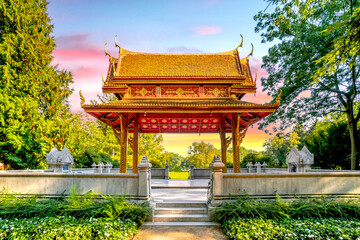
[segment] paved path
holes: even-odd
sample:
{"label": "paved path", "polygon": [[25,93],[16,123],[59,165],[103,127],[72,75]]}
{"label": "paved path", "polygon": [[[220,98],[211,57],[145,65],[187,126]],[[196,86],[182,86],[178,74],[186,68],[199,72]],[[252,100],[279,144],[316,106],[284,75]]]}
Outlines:
{"label": "paved path", "polygon": [[[151,179],[151,195],[154,202],[207,202],[207,189],[209,181],[208,179],[204,180],[165,180]],[[227,239],[226,237],[222,232],[219,226],[159,226],[143,225],[133,240],[223,240]]]}
{"label": "paved path", "polygon": [[151,179],[151,185],[152,189],[151,191],[151,195],[154,202],[166,202],[170,201],[183,202],[207,202],[207,189],[209,180],[165,180]]}
{"label": "paved path", "polygon": [[135,237],[134,240],[227,240],[226,236],[224,235],[219,227],[201,227],[167,226],[142,226],[139,232]]}

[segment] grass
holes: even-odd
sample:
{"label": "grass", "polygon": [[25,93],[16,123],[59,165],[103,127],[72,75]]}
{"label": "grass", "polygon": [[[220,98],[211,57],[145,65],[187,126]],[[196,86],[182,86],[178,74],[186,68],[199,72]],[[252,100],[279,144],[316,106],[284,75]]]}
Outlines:
{"label": "grass", "polygon": [[169,172],[169,178],[172,179],[189,179],[189,174],[191,173],[187,172]]}

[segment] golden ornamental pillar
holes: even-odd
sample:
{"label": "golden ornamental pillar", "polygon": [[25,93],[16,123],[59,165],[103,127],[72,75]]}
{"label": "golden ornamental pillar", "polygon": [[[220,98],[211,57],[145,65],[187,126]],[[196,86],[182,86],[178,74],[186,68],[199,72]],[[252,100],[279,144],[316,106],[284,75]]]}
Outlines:
{"label": "golden ornamental pillar", "polygon": [[112,128],[115,136],[117,140],[120,145],[120,173],[126,173],[127,169],[127,155],[128,135],[128,115],[118,114],[120,122],[119,127],[119,129],[115,129],[112,122],[110,121],[109,120],[109,124]]}
{"label": "golden ornamental pillar", "polygon": [[239,127],[240,119],[240,114],[236,113],[237,114],[232,114],[231,124],[233,137],[233,151],[234,169],[234,173],[240,173],[240,146],[246,134],[248,129],[255,121],[255,119],[251,119],[247,121],[246,127],[240,131],[240,125]]}

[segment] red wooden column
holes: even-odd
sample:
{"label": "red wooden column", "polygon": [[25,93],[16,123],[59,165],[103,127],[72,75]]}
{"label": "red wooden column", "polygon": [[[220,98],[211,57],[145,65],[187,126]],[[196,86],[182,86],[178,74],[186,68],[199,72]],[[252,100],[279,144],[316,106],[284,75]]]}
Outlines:
{"label": "red wooden column", "polygon": [[136,118],[134,120],[134,128],[133,145],[133,173],[138,173],[138,158],[139,152],[138,154],[139,146],[139,123],[138,116],[136,116]]}
{"label": "red wooden column", "polygon": [[226,173],[227,171],[226,163],[227,161],[226,157],[227,145],[225,135],[225,120],[224,116],[221,116],[220,122],[220,126],[219,131],[221,143],[221,159],[225,166],[223,170],[223,173]]}
{"label": "red wooden column", "polygon": [[233,159],[234,173],[240,173],[240,154],[239,150],[240,146],[240,139],[239,124],[239,120],[240,116],[238,113],[234,113],[232,114],[231,123],[232,132],[233,150]]}

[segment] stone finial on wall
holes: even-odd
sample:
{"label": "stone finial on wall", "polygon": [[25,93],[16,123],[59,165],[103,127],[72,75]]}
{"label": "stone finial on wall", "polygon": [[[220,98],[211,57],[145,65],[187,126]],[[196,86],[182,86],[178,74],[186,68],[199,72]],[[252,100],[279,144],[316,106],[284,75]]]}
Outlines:
{"label": "stone finial on wall", "polygon": [[49,168],[50,169],[54,169],[54,172],[60,172],[67,171],[71,172],[71,168],[73,164],[74,161],[72,156],[68,150],[66,146],[65,146],[62,151],[59,151],[55,146],[46,156],[46,163],[48,164]]}
{"label": "stone finial on wall", "polygon": [[216,156],[215,156],[212,164],[211,165],[212,172],[222,172],[224,167],[225,167],[225,164],[220,160],[220,156],[218,155]]}
{"label": "stone finial on wall", "polygon": [[248,162],[248,164],[246,165],[248,169],[248,172],[251,173],[253,172],[253,168],[254,166],[252,162]]}
{"label": "stone finial on wall", "polygon": [[314,154],[313,154],[304,146],[302,150],[300,151],[294,146],[288,155],[286,159],[286,164],[287,162],[289,172],[306,172],[307,169],[311,169],[311,165],[314,164]]}
{"label": "stone finial on wall", "polygon": [[212,161],[209,165],[209,168],[212,168],[213,165],[216,160],[216,156],[215,155]]}

